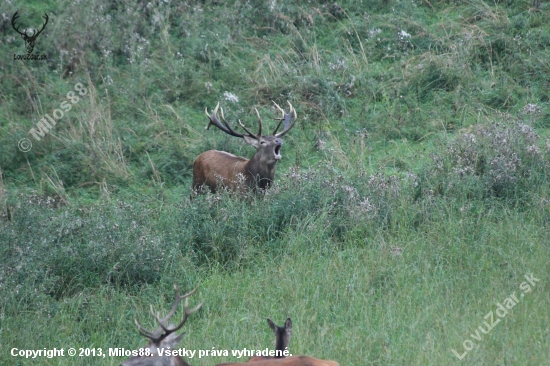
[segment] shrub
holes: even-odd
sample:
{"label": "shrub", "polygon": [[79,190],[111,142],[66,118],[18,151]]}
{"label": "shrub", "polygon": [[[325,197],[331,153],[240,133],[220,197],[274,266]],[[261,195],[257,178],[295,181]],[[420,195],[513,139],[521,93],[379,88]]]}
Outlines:
{"label": "shrub", "polygon": [[523,198],[546,181],[549,171],[547,160],[548,149],[540,148],[540,137],[533,128],[522,121],[505,114],[498,114],[498,121],[483,125],[476,125],[458,135],[448,146],[443,154],[432,156],[434,164],[423,172],[424,192],[434,191],[447,195],[455,195],[472,198],[473,196],[502,198],[515,200]]}

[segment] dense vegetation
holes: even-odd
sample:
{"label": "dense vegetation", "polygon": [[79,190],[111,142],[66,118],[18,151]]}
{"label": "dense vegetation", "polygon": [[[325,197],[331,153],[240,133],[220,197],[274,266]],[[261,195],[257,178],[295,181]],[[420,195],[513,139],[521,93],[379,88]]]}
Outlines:
{"label": "dense vegetation", "polygon": [[[290,315],[294,324],[291,353],[336,360],[342,365],[443,365],[465,363],[480,365],[550,365],[549,270],[550,174],[550,3],[534,0],[473,0],[227,1],[50,0],[0,3],[1,23],[0,135],[0,364],[26,364],[30,361],[10,356],[11,349],[139,347],[145,343],[134,325],[133,317],[153,328],[149,303],[163,313],[172,303],[174,282],[187,290],[199,284],[201,289],[191,302],[205,300],[203,308],[189,319],[180,346],[189,349],[272,349],[272,335],[263,319],[268,316],[280,325]],[[221,102],[227,119],[255,126],[257,107],[269,129],[274,129],[272,100],[283,106],[288,99],[298,110],[298,125],[286,136],[275,184],[267,193],[245,201],[222,191],[189,200],[193,159],[212,147],[250,157],[253,149],[213,128],[207,131],[204,110]],[[12,60],[12,54],[25,54],[25,44],[10,23],[18,9],[20,29],[40,27],[47,12],[50,21],[35,42],[34,54],[47,54],[47,61]],[[477,331],[487,315],[513,294],[521,299],[488,334]],[[29,132],[47,114],[51,116],[68,100],[72,106],[39,141]],[[63,358],[46,360],[54,365],[117,365],[123,358]],[[187,360],[194,366],[237,360],[227,356]],[[528,294],[520,287],[530,273],[539,280]],[[22,151],[22,138],[33,143],[29,151]]]}

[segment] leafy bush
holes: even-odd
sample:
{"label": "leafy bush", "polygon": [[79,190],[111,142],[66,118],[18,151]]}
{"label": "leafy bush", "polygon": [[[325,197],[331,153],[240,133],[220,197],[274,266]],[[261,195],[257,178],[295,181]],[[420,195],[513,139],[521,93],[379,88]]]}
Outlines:
{"label": "leafy bush", "polygon": [[442,154],[432,156],[434,162],[431,168],[424,171],[423,182],[429,189],[424,188],[424,193],[435,190],[445,195],[455,195],[472,198],[491,197],[509,199],[515,201],[526,197],[546,183],[549,170],[547,155],[549,151],[548,147],[540,147],[540,137],[530,125],[503,113],[498,120],[489,124],[476,125],[458,135]]}

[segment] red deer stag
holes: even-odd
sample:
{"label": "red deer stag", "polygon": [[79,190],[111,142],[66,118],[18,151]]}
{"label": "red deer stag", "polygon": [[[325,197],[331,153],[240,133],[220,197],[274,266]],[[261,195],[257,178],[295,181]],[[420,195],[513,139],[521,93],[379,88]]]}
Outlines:
{"label": "red deer stag", "polygon": [[[206,108],[206,113],[210,121],[206,129],[209,129],[210,125],[214,125],[224,132],[232,136],[243,138],[246,143],[254,147],[258,150],[251,159],[236,156],[227,152],[215,150],[209,150],[199,155],[194,162],[193,171],[193,183],[192,188],[194,192],[200,192],[203,186],[208,186],[213,194],[219,186],[225,186],[231,190],[244,192],[250,189],[254,191],[258,188],[263,190],[269,187],[273,181],[277,162],[282,158],[280,153],[283,142],[282,138],[295,124],[297,117],[296,111],[288,101],[290,109],[287,113],[275,103],[276,108],[283,113],[272,135],[262,135],[262,121],[257,110],[259,129],[257,134],[252,133],[239,121],[240,125],[247,134],[238,133],[233,130],[225,119],[221,108],[222,125],[217,116],[218,104],[210,116]],[[284,127],[282,131],[277,133],[282,121],[284,121]]]}
{"label": "red deer stag", "polygon": [[251,358],[246,362],[254,362],[268,359],[281,358],[285,357],[283,353],[286,349],[288,353],[289,344],[292,332],[292,325],[291,318],[287,318],[287,319],[283,327],[278,326],[273,323],[270,319],[266,319],[269,326],[275,334],[276,338],[275,347],[275,357],[265,356],[256,356]]}
{"label": "red deer stag", "polygon": [[[188,316],[199,310],[203,303],[203,301],[194,308],[189,311],[188,304],[188,297],[195,293],[197,288],[186,294],[180,296],[178,287],[174,284],[175,296],[175,300],[169,313],[163,318],[159,320],[159,315],[154,312],[152,304],[150,310],[152,315],[156,320],[159,326],[155,332],[148,331],[138,323],[137,319],[135,319],[139,332],[150,340],[146,346],[137,351],[138,355],[132,356],[121,364],[121,366],[191,366],[176,354],[172,355],[171,352],[180,341],[184,333],[177,335],[174,333],[182,328],[186,321]],[[179,304],[185,298],[184,310],[185,309],[183,320],[176,326],[172,324],[166,326],[166,322],[173,316],[177,309]]]}

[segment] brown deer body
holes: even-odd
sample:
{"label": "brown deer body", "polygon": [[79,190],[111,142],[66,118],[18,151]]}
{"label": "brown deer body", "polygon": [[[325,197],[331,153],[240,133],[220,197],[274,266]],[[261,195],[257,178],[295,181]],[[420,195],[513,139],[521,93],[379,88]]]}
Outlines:
{"label": "brown deer body", "polygon": [[256,356],[251,358],[246,362],[254,362],[269,359],[284,358],[283,352],[287,349],[287,353],[292,332],[292,325],[291,318],[287,318],[283,327],[278,326],[273,323],[270,319],[266,319],[270,328],[271,328],[274,333],[276,337],[275,348],[275,357],[265,356]]}
{"label": "brown deer body", "polygon": [[[189,310],[188,305],[188,297],[195,292],[197,288],[182,296],[179,295],[179,290],[174,284],[175,296],[175,300],[169,313],[163,318],[159,320],[159,315],[154,313],[152,305],[150,310],[159,325],[155,332],[148,331],[140,325],[136,319],[135,321],[139,331],[142,335],[150,339],[148,344],[140,349],[140,354],[145,354],[141,356],[137,355],[131,357],[122,363],[121,366],[191,366],[183,360],[181,356],[177,355],[166,354],[167,349],[174,350],[182,338],[184,333],[177,335],[174,333],[184,325],[189,315],[197,311],[203,304],[202,302],[193,309]],[[184,307],[185,311],[183,320],[176,326],[170,325],[166,326],[166,322],[173,316],[176,311],[178,306],[182,299],[186,299]]]}
{"label": "brown deer body", "polygon": [[[226,187],[233,191],[245,192],[248,190],[267,189],[273,181],[277,162],[281,159],[282,138],[295,124],[297,117],[296,112],[289,102],[290,110],[288,114],[275,103],[274,104],[282,113],[279,123],[272,135],[262,135],[262,121],[257,110],[259,129],[257,134],[252,133],[239,121],[240,125],[248,134],[241,134],[234,131],[225,119],[222,108],[221,113],[223,124],[218,120],[217,113],[219,106],[219,102],[212,114],[206,113],[210,120],[207,129],[213,124],[227,134],[244,139],[246,143],[258,149],[253,158],[247,159],[223,151],[209,150],[199,155],[194,162],[192,190],[199,193],[204,186],[208,186],[213,194],[221,186]],[[283,131],[276,133],[282,122],[285,121]]]}

